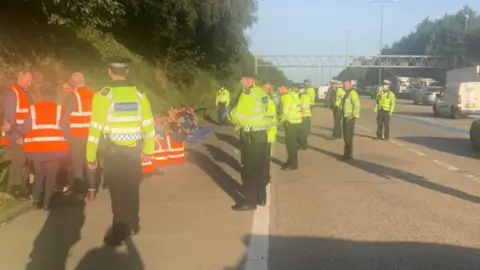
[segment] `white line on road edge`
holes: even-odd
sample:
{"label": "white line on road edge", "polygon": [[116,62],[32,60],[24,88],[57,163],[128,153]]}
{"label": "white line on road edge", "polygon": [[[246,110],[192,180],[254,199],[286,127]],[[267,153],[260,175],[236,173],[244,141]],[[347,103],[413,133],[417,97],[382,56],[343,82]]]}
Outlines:
{"label": "white line on road edge", "polygon": [[451,171],[457,171],[460,170],[456,167],[447,163],[437,160],[433,160],[435,163],[446,168]]}
{"label": "white line on road edge", "polygon": [[409,152],[410,151],[420,156],[426,156],[426,154],[422,152],[421,152],[418,150],[413,148],[409,148]]}
{"label": "white line on road edge", "polygon": [[253,224],[251,229],[251,233],[249,241],[249,245],[247,249],[247,257],[245,266],[245,270],[268,270],[268,263],[269,241],[268,237],[269,233],[270,219],[270,198],[271,194],[270,187],[272,185],[267,185],[267,207],[259,207],[254,213]]}
{"label": "white line on road edge", "polygon": [[390,142],[398,146],[403,146],[403,144],[395,140],[390,140]]}

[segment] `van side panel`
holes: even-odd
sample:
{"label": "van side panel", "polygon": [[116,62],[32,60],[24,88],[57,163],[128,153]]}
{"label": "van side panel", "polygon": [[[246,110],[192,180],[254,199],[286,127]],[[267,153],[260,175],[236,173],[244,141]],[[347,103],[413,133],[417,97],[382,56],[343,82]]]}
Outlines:
{"label": "van side panel", "polygon": [[461,97],[461,103],[458,107],[459,111],[463,114],[476,115],[480,114],[480,82],[464,82],[460,84],[459,90],[459,94]]}

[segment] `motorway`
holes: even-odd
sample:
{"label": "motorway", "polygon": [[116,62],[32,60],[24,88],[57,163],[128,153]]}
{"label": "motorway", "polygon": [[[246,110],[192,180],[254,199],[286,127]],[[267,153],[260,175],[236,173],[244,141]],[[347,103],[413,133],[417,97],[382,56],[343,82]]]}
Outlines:
{"label": "motorway", "polygon": [[0,261],[4,270],[122,269],[129,270],[204,270],[232,269],[263,270],[366,269],[370,270],[403,269],[480,269],[480,178],[478,154],[471,150],[468,139],[468,131],[471,119],[452,120],[433,117],[429,106],[414,105],[407,101],[399,101],[392,122],[390,142],[374,140],[376,124],[372,100],[362,99],[362,113],[357,123],[354,147],[354,160],[347,162],[337,160],[343,149],[343,142],[328,140],[332,125],[331,112],[321,107],[315,107],[309,150],[300,152],[300,171],[281,171],[278,165],[285,160],[284,135],[281,131],[274,149],[269,205],[251,213],[235,213],[228,208],[240,197],[238,153],[235,136],[228,127],[218,128],[210,138],[189,150],[188,164],[166,169],[163,176],[153,177],[142,183],[142,231],[124,247],[117,250],[101,246],[101,238],[110,221],[108,194],[103,191],[95,202],[76,208],[64,208],[47,215],[41,212],[30,212],[0,228]]}

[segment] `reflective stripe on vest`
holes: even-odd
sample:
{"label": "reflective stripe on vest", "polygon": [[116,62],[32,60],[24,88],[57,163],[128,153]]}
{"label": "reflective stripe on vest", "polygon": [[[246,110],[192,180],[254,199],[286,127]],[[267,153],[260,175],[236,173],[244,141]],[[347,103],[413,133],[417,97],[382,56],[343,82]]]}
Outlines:
{"label": "reflective stripe on vest", "polygon": [[167,144],[168,152],[168,159],[173,163],[183,163],[185,160],[184,145],[183,141],[182,143],[176,142],[173,139],[172,141],[170,136],[167,136],[166,140]]}
{"label": "reflective stripe on vest", "polygon": [[77,104],[76,109],[70,113],[70,119],[71,137],[87,137],[92,113],[91,110],[85,110],[85,105],[84,107],[82,96],[77,88],[73,91]]}
{"label": "reflective stripe on vest", "polygon": [[[51,112],[52,107],[45,107],[44,106],[48,104],[42,103],[30,106],[30,111],[32,122],[32,129],[25,135],[24,144],[25,152],[45,152],[68,151],[68,144],[65,139],[62,131],[60,127],[60,122],[62,110],[62,107],[52,102],[50,105],[55,105],[55,116],[54,123],[48,124],[42,122],[44,121],[38,121],[37,109],[47,109],[46,112]],[[42,115],[47,117],[49,121],[54,120],[49,116],[44,114],[42,110]],[[37,106],[42,106],[43,108],[37,108]]]}
{"label": "reflective stripe on vest", "polygon": [[[27,115],[29,111],[29,105],[30,105],[22,89],[17,89],[19,88],[15,85],[12,86],[12,91],[13,91],[16,97],[15,119],[17,124],[23,124]],[[26,106],[22,107],[22,105],[26,102]],[[22,102],[22,98],[23,100],[25,102]],[[22,91],[22,93],[19,92]]]}

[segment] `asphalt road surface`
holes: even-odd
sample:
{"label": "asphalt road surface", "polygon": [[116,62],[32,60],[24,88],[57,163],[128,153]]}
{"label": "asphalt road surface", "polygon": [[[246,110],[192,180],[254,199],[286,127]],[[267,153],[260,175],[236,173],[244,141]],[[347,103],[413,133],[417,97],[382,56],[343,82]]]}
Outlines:
{"label": "asphalt road surface", "polygon": [[129,270],[200,270],[237,269],[260,270],[373,269],[377,270],[398,269],[440,270],[445,269],[480,269],[480,178],[478,154],[471,150],[468,139],[468,131],[471,119],[452,120],[433,117],[429,106],[416,106],[406,101],[399,101],[392,123],[390,141],[374,141],[376,124],[371,100],[362,99],[363,108],[357,125],[354,146],[354,160],[347,162],[337,160],[343,149],[343,142],[328,140],[332,125],[331,112],[319,107],[315,108],[309,149],[300,153],[300,171],[282,172],[278,165],[285,160],[284,135],[281,131],[274,152],[269,206],[250,213],[234,213],[229,208],[241,195],[236,135],[228,127],[218,128],[212,136],[189,151],[187,164],[166,169],[163,176],[152,177],[142,183],[142,231],[123,247],[115,249],[102,246],[102,239],[111,219],[108,193],[102,190],[97,200],[84,206],[65,208],[50,213],[30,212],[0,228],[0,261],[2,270],[124,269]]}

